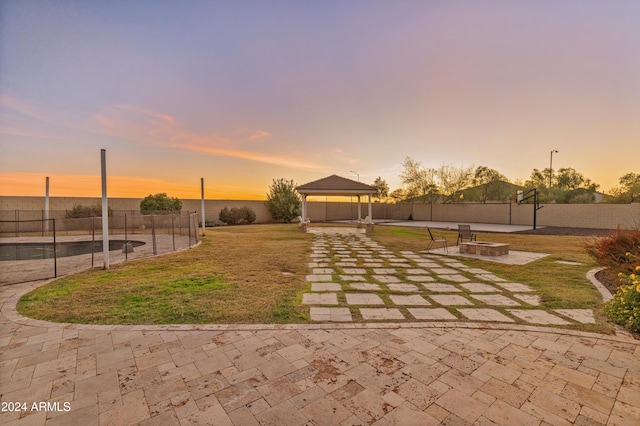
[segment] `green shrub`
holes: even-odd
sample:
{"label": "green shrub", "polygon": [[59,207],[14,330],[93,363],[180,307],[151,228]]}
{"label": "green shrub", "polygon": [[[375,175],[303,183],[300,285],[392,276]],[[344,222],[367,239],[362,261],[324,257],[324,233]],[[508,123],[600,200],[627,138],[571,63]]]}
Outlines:
{"label": "green shrub", "polygon": [[230,224],[235,223],[236,218],[232,216],[232,214],[229,208],[225,207],[220,211],[219,216],[219,220],[224,223],[226,224]]}
{"label": "green shrub", "polygon": [[273,219],[277,221],[282,221],[286,223],[290,222],[301,214],[301,201],[299,196],[295,190],[296,186],[293,180],[288,181],[283,178],[278,179],[274,179],[267,195],[267,200],[265,204]]}
{"label": "green shrub", "polygon": [[603,265],[621,271],[618,275],[622,284],[614,296],[604,306],[604,312],[615,322],[636,333],[640,332],[640,275],[640,231],[624,233],[619,230],[612,236],[600,239],[587,247],[587,252]]}
{"label": "green shrub", "polygon": [[[102,206],[99,204],[87,206],[75,204],[72,209],[65,212],[65,218],[68,219],[86,218],[95,217],[102,217]],[[109,207],[108,211],[108,215],[111,216],[112,215],[112,211]]]}
{"label": "green shrub", "polygon": [[586,247],[587,251],[599,264],[621,272],[632,273],[640,263],[640,230],[629,232],[624,232],[618,229],[615,234],[609,237],[601,238]]}
{"label": "green shrub", "polygon": [[149,195],[140,202],[140,210],[142,214],[148,214],[160,211],[167,212],[180,212],[182,208],[182,201],[175,197],[170,197],[165,193],[160,193],[153,195]]}
{"label": "green shrub", "polygon": [[245,206],[241,208],[241,210],[243,215],[243,219],[248,223],[250,224],[256,221],[256,215],[254,211],[250,207],[246,206]]}
{"label": "green shrub", "polygon": [[228,225],[241,224],[245,223],[249,224],[254,222],[256,219],[256,214],[251,208],[247,206],[243,206],[242,208],[237,208],[235,207],[230,209],[225,207],[220,211],[219,216],[219,220],[224,223]]}
{"label": "green shrub", "polygon": [[627,276],[620,274],[623,284],[610,301],[605,304],[604,309],[605,313],[610,317],[618,324],[622,325],[631,331],[636,333],[640,332],[640,274],[640,266],[637,266],[635,272]]}

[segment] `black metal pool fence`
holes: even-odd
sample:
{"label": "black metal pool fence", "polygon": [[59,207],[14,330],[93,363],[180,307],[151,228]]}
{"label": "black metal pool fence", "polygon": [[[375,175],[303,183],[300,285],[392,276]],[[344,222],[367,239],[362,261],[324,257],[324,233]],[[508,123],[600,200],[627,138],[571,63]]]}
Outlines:
{"label": "black metal pool fence", "polygon": [[[69,218],[66,211],[34,211],[16,210],[14,211],[0,211],[0,285],[57,277],[87,269],[103,266],[102,239],[102,218],[98,216],[78,218]],[[135,258],[147,257],[193,247],[199,243],[198,213],[192,212],[142,214],[136,211],[110,211],[108,223],[109,231],[109,263],[117,263]]]}

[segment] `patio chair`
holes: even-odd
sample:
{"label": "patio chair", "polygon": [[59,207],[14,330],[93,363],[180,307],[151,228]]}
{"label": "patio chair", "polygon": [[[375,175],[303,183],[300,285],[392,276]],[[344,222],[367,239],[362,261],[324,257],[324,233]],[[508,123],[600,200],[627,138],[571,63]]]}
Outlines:
{"label": "patio chair", "polygon": [[461,241],[462,243],[465,239],[469,241],[469,242],[473,241],[477,241],[476,236],[476,234],[471,232],[471,230],[470,225],[462,225],[458,224],[459,231],[458,236],[456,244],[457,246]]}
{"label": "patio chair", "polygon": [[426,250],[428,251],[432,248],[434,244],[438,243],[442,244],[442,246],[448,254],[447,242],[445,238],[438,239],[434,237],[429,227],[427,227],[428,235],[429,233],[430,240],[429,244]]}

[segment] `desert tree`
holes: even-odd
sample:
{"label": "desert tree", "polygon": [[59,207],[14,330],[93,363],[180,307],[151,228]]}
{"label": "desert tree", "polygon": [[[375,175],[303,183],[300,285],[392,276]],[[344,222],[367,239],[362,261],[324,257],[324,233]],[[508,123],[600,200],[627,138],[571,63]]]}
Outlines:
{"label": "desert tree", "polygon": [[397,188],[399,189],[392,190],[388,197],[392,199],[394,203],[397,203],[403,201],[407,199],[407,196],[405,190],[401,188]]}
{"label": "desert tree", "polygon": [[585,189],[595,191],[599,186],[581,173],[572,168],[560,168],[555,176],[555,185],[560,189],[564,191],[569,191],[579,189]]}
{"label": "desert tree", "polygon": [[595,192],[599,185],[571,167],[557,169],[557,173],[552,174],[551,187],[549,187],[549,177],[552,169],[546,168],[542,170],[534,169],[531,174],[530,179],[525,182],[525,188],[529,189],[536,188],[539,192],[539,201],[544,202],[571,203],[591,203],[595,201]]}
{"label": "desert tree", "polygon": [[406,157],[403,163],[403,170],[399,176],[403,185],[403,191],[406,199],[413,199],[417,198],[424,202],[433,201],[438,193],[438,186],[436,180],[436,170],[429,168],[424,168],[421,163],[410,158]]}
{"label": "desert tree", "polygon": [[301,214],[301,200],[299,194],[295,191],[296,185],[293,180],[288,180],[283,177],[278,179],[274,179],[270,187],[265,205],[274,220],[278,221],[282,221],[286,223],[290,222]]}
{"label": "desert tree", "polygon": [[619,177],[619,185],[612,190],[612,202],[621,203],[629,203],[640,202],[640,174],[631,172]]}
{"label": "desert tree", "polygon": [[384,181],[381,177],[377,177],[374,182],[373,186],[377,187],[377,192],[375,196],[374,197],[380,201],[384,201],[388,198],[389,194],[389,187],[385,180]]}
{"label": "desert tree", "polygon": [[442,194],[444,202],[454,202],[459,201],[459,197],[462,190],[468,188],[472,181],[473,175],[474,175],[473,166],[465,167],[456,167],[452,165],[447,165],[443,164],[436,172],[439,183],[439,192]]}
{"label": "desert tree", "polygon": [[570,203],[574,204],[581,203],[591,203],[595,201],[595,193],[599,185],[579,172],[574,169],[570,168],[560,168],[555,176],[556,200],[559,203]]}
{"label": "desert tree", "polygon": [[510,187],[508,183],[508,179],[498,171],[485,166],[478,166],[475,170],[472,180],[472,184],[476,187],[477,200],[484,204],[488,201],[501,201],[509,198],[510,194]]}

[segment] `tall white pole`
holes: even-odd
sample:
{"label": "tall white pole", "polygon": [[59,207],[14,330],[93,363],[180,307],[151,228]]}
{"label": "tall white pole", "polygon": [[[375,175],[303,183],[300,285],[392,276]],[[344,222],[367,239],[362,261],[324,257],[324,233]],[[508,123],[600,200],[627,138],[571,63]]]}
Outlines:
{"label": "tall white pole", "polygon": [[102,189],[102,223],[103,245],[103,257],[104,269],[109,269],[109,241],[108,218],[107,192],[106,181],[106,150],[101,148],[101,167]]}
{"label": "tall white pole", "polygon": [[202,218],[201,216],[202,226],[202,234],[204,237],[205,233],[205,210],[204,189],[204,178],[201,178],[201,212]]}
{"label": "tall white pole", "polygon": [[49,178],[47,175],[46,180],[45,201],[45,213],[44,211],[45,217],[45,231],[48,235],[49,227],[49,221],[48,223],[49,215]]}

